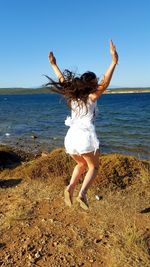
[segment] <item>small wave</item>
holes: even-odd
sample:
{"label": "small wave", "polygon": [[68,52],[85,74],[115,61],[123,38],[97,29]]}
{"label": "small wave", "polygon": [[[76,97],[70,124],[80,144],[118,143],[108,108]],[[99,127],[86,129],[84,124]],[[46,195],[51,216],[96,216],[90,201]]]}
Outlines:
{"label": "small wave", "polygon": [[5,136],[9,137],[10,135],[10,133],[5,133]]}

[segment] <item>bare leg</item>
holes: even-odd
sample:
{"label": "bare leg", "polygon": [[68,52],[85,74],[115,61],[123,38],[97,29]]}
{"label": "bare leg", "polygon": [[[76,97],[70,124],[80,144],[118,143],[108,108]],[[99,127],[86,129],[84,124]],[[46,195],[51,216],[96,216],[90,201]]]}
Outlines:
{"label": "bare leg", "polygon": [[71,179],[69,184],[65,190],[65,201],[68,206],[71,206],[73,197],[73,194],[75,187],[81,176],[84,172],[87,166],[87,164],[83,157],[81,156],[75,155],[71,155],[71,156],[77,163],[77,164],[74,169],[72,175]]}
{"label": "bare leg", "polygon": [[88,166],[88,172],[87,172],[82,185],[81,189],[79,193],[79,200],[80,204],[82,204],[81,201],[83,201],[84,202],[82,206],[83,208],[87,209],[89,205],[88,204],[87,197],[86,199],[86,194],[89,188],[93,182],[97,174],[99,165],[99,154],[98,150],[95,154],[91,152],[92,153],[82,154],[82,155],[86,162]]}

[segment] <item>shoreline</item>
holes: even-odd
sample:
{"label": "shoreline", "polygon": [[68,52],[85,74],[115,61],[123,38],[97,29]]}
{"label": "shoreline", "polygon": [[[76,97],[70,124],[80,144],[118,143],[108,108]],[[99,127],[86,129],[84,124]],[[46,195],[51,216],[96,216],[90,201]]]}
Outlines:
{"label": "shoreline", "polygon": [[[38,94],[56,94],[52,92],[51,93],[50,89],[44,87],[44,88],[37,89],[21,88],[0,88],[0,95],[13,95],[20,94],[18,95],[31,94],[35,95]],[[150,89],[149,87],[147,88],[117,88],[115,89],[107,88],[104,94],[116,94],[139,93],[150,93]]]}
{"label": "shoreline", "polygon": [[[36,139],[37,141],[31,138],[32,139],[27,139],[17,140],[17,142],[16,143],[12,142],[8,142],[4,143],[5,142],[0,142],[0,148],[3,147],[16,151],[24,151],[25,154],[32,155],[32,157],[37,156],[43,153],[51,153],[53,150],[61,148],[64,148],[63,142],[59,142],[57,145],[57,142],[51,143],[43,142],[40,140]],[[100,154],[121,154],[125,156],[132,156],[138,158],[136,159],[145,160],[150,160],[150,153],[147,151],[141,151],[140,149],[136,151],[135,149],[129,149],[126,147],[122,148],[121,150],[113,148],[108,149],[105,145],[101,144],[100,149]]]}
{"label": "shoreline", "polygon": [[134,93],[132,94],[141,93],[150,93],[150,89],[149,91],[143,90],[145,91],[140,91],[136,90],[138,91],[121,91],[117,92],[115,91],[111,91],[107,92],[107,91],[103,93],[106,94],[127,94],[132,93],[130,94]]}
{"label": "shoreline", "polygon": [[[63,145],[64,137],[67,131],[67,127],[63,124],[66,117],[70,112],[65,104],[64,100],[56,95],[46,94],[42,94],[40,95],[15,95],[1,96],[1,134],[0,141],[4,144],[22,149],[28,152],[35,152],[36,154],[44,150],[48,150],[48,152]],[[119,153],[136,156],[137,158],[148,159],[150,158],[149,145],[149,129],[147,123],[149,116],[149,100],[150,94],[146,93],[140,94],[134,94],[115,94],[106,96],[98,103],[99,113],[96,118],[96,131],[101,144],[100,149],[102,153]]]}

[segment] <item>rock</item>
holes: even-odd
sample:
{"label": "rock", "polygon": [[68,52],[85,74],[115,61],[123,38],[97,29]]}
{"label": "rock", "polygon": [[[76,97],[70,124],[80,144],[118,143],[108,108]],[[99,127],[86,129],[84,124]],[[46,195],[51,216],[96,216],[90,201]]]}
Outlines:
{"label": "rock", "polygon": [[31,139],[36,139],[38,137],[35,135],[30,136],[33,138]]}
{"label": "rock", "polygon": [[54,241],[53,244],[54,248],[55,247],[60,243],[58,241]]}
{"label": "rock", "polygon": [[103,197],[99,195],[95,195],[96,200],[98,200],[98,201],[102,199]]}
{"label": "rock", "polygon": [[39,252],[38,250],[35,254],[35,258],[37,259],[41,257],[40,253]]}
{"label": "rock", "polygon": [[45,238],[44,240],[43,238],[41,241],[41,244],[45,244],[46,242]]}
{"label": "rock", "polygon": [[95,258],[91,258],[90,257],[89,262],[93,263],[97,260]]}
{"label": "rock", "polygon": [[44,157],[48,156],[48,153],[47,152],[43,152],[42,151],[41,156]]}

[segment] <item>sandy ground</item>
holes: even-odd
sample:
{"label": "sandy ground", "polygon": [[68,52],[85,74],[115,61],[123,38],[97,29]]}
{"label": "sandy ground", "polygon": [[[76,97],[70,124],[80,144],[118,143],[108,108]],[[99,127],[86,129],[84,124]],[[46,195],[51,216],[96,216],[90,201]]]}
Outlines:
{"label": "sandy ground", "polygon": [[[53,267],[63,266],[74,267],[82,266],[89,267],[145,267],[150,266],[150,185],[149,162],[142,163],[134,158],[125,156],[107,155],[101,157],[101,166],[96,181],[88,192],[88,196],[90,207],[88,211],[84,211],[76,200],[83,177],[75,190],[74,201],[72,208],[67,207],[64,202],[64,189],[69,180],[74,164],[64,153],[62,149],[58,149],[49,155],[32,159],[28,156],[28,162],[18,161],[15,166],[10,168],[10,159],[9,166],[1,166],[0,181],[0,194],[1,198],[0,209],[0,266],[25,267],[30,266]],[[118,177],[116,174],[119,168],[121,172]],[[62,171],[62,164],[66,164],[65,165]],[[124,178],[120,175],[124,173]]]}

